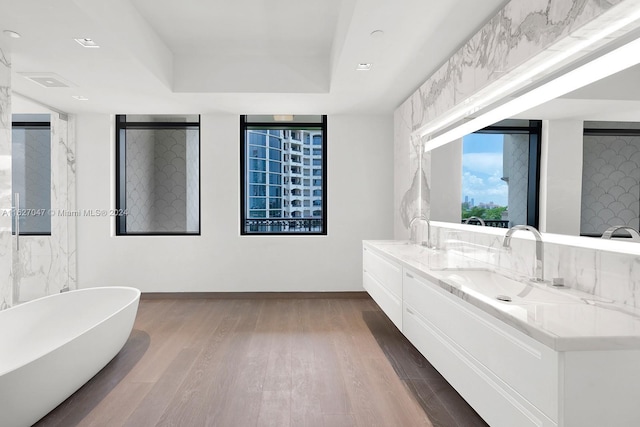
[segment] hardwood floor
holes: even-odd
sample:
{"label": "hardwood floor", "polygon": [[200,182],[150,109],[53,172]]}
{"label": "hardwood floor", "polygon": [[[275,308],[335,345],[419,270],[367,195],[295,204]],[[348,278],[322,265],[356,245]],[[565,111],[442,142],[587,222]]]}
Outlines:
{"label": "hardwood floor", "polygon": [[486,426],[481,419],[401,334],[370,298],[311,298],[185,299],[142,299],[133,332],[120,354],[88,383],[39,422],[36,426],[231,426],[235,427],[256,426]]}

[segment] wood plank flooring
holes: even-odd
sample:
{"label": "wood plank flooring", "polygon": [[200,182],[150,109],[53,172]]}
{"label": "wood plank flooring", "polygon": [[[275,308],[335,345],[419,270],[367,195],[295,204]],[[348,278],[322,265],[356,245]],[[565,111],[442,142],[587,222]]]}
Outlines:
{"label": "wood plank flooring", "polygon": [[483,421],[404,337],[369,297],[337,298],[244,298],[238,299],[149,299],[141,301],[133,332],[120,354],[88,383],[39,422],[36,426],[180,426],[184,427],[199,426],[328,426],[487,426]]}

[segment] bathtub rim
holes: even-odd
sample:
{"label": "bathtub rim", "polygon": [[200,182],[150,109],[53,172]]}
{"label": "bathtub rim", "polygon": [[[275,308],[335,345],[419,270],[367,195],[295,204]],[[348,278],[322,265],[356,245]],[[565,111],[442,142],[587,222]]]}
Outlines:
{"label": "bathtub rim", "polygon": [[[55,351],[59,348],[71,342],[101,324],[114,317],[134,304],[138,304],[141,296],[141,291],[137,288],[125,286],[103,286],[99,287],[94,287],[71,290],[67,292],[52,294],[10,307],[2,312],[7,312],[14,309],[18,309],[27,305],[41,301],[45,299],[52,299],[65,296],[70,293],[87,292],[98,290],[120,290],[135,291],[133,298],[114,311],[108,316],[101,318],[99,322],[94,323],[84,329],[79,333],[71,335],[66,340],[62,341],[55,347],[29,358],[19,365],[11,366],[5,370],[0,370],[0,378],[3,376],[22,368],[47,355]],[[137,316],[137,308],[136,313]]]}

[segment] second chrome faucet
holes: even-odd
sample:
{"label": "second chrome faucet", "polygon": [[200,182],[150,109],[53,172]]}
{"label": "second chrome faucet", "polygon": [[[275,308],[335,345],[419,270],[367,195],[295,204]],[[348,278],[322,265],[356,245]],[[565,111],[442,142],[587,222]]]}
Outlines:
{"label": "second chrome faucet", "polygon": [[[411,235],[410,239],[412,243],[415,243],[431,248],[431,227],[429,219],[423,215],[415,216],[409,223],[410,235]],[[424,239],[424,230],[420,233],[419,231],[421,223],[426,225],[426,239]]]}

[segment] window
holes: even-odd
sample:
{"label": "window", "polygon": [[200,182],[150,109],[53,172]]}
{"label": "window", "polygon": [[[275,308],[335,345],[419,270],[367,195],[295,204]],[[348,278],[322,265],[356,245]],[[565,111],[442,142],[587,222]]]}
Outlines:
{"label": "window", "polygon": [[[527,225],[538,226],[538,194],[541,122],[524,120],[507,120],[463,137],[462,178],[462,222],[471,217],[481,218],[487,226],[507,228],[517,225]],[[480,223],[474,219],[469,223]]]}
{"label": "window", "polygon": [[[200,235],[200,116],[176,116],[154,115],[148,116],[116,115],[116,213],[116,235]],[[263,154],[267,151],[266,138],[256,134],[251,140],[249,156],[252,168],[251,206],[265,206],[259,201],[266,190],[266,161]]]}
{"label": "window", "polygon": [[[326,235],[326,199],[321,195],[326,194],[326,116],[304,116],[304,121],[275,122],[272,116],[253,116],[241,116],[241,235],[291,234],[298,235]],[[312,184],[318,188],[318,193],[314,192],[313,200],[309,189],[303,190]],[[313,151],[301,148],[301,142],[313,145]],[[300,166],[312,164],[316,167],[312,170]],[[314,212],[301,208],[315,206]],[[264,182],[267,171],[269,176],[268,186]],[[302,176],[312,176],[317,179],[302,179]],[[260,196],[255,195],[256,191],[260,191]],[[269,165],[264,164],[269,158]],[[261,147],[265,150],[256,150]]]}
{"label": "window", "polygon": [[[12,191],[18,194],[19,207],[15,199],[15,194],[12,197],[14,206],[19,208],[19,233],[25,235],[51,235],[51,137],[50,116],[46,114],[15,114],[12,118]],[[15,234],[16,223],[12,220],[12,229]]]}

